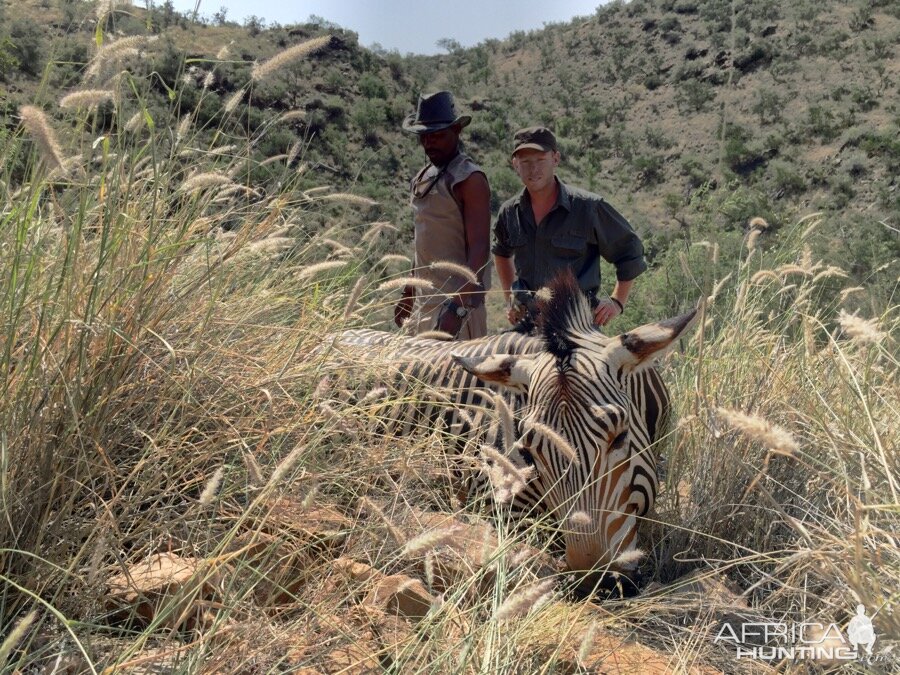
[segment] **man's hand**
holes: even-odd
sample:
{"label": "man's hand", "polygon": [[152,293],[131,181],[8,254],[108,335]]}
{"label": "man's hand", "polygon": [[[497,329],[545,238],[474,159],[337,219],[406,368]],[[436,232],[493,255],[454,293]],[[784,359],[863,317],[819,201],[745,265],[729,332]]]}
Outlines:
{"label": "man's hand", "polygon": [[595,325],[604,326],[613,318],[621,314],[622,310],[617,302],[611,299],[600,300],[598,305],[594,310],[594,317],[593,321]]}
{"label": "man's hand", "polygon": [[405,286],[403,290],[401,299],[396,305],[394,309],[394,322],[398,327],[402,327],[411,314],[414,301],[415,289],[410,286]]}
{"label": "man's hand", "polygon": [[523,304],[516,303],[508,307],[506,314],[508,322],[512,325],[515,326],[525,318],[527,310]]}

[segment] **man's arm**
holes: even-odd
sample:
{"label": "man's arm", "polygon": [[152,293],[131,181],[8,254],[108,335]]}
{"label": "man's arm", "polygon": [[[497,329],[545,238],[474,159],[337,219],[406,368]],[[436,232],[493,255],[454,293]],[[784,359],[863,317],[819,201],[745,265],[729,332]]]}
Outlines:
{"label": "man's arm", "polygon": [[611,300],[601,300],[594,312],[594,322],[599,325],[605,325],[608,321],[622,313],[635,279],[647,268],[642,242],[626,219],[613,207],[604,200],[600,200],[597,205],[597,237],[600,248],[601,255],[616,267],[616,283],[610,295]]}
{"label": "man's arm", "polygon": [[629,294],[634,282],[633,278],[632,280],[617,280],[610,297],[618,302],[618,304],[609,300],[601,300],[594,311],[594,323],[603,326],[614,317],[623,313]]}
{"label": "man's arm", "polygon": [[490,189],[485,174],[476,172],[453,187],[455,194],[461,203],[467,246],[467,266],[477,274],[480,284],[474,284],[467,282],[461,289],[455,300],[457,304],[476,307],[484,303],[484,289],[483,278],[489,258],[490,240]]}
{"label": "man's arm", "polygon": [[515,277],[514,259],[511,257],[507,257],[495,254],[494,259],[496,270],[503,290],[506,303],[507,313],[507,318],[510,324],[514,325],[522,318],[521,314],[513,301],[513,297],[511,287]]}

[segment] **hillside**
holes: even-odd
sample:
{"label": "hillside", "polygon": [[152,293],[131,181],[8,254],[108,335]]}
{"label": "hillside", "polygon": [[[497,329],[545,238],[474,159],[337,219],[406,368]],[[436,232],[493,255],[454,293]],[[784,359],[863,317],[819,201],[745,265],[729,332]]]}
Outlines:
{"label": "hillside", "polygon": [[[317,34],[334,34],[333,46],[254,86],[247,115],[237,121],[235,134],[253,134],[278,112],[301,110],[288,126],[269,131],[253,148],[260,160],[287,152],[302,140],[301,161],[310,168],[305,185],[336,184],[381,201],[381,213],[408,231],[404,186],[421,159],[415,140],[398,132],[400,119],[413,109],[418,92],[447,86],[475,116],[467,136],[470,151],[486,166],[495,194],[495,206],[519,188],[507,161],[511,131],[537,121],[553,126],[563,141],[563,177],[608,194],[650,239],[654,253],[695,224],[709,194],[716,197],[715,228],[740,229],[755,215],[777,225],[798,214],[821,210],[835,214],[848,229],[893,242],[900,205],[896,179],[900,163],[898,98],[900,17],[895,4],[886,1],[780,3],[764,0],[743,3],[732,18],[729,1],[641,0],[601,7],[596,15],[464,49],[439,57],[403,57],[395,53],[375,54],[358,46],[355,34],[328,25],[238,26],[222,19],[202,26],[162,7],[151,12],[121,4],[101,17],[107,39],[145,32],[146,27],[162,38],[146,49],[147,59],[140,70],[149,81],[152,104],[166,105],[167,90],[179,89],[175,105],[186,112],[203,97],[197,123],[214,128],[229,97],[249,82],[252,64]],[[89,2],[25,0],[4,10],[0,36],[9,36],[4,48],[5,128],[15,128],[15,108],[24,101],[52,105],[59,94],[80,87],[96,34],[98,8]],[[255,169],[252,181],[266,183],[281,166]],[[214,78],[207,94],[200,84],[210,70]],[[186,77],[194,86],[176,87]]]}

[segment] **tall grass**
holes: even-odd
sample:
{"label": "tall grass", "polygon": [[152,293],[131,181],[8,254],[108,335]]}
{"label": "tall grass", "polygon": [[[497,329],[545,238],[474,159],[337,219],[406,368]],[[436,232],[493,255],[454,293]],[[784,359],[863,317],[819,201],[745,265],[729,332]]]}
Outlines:
{"label": "tall grass", "polygon": [[[254,147],[227,119],[208,134],[173,117],[128,133],[93,134],[91,114],[73,122],[59,146],[81,149],[64,174],[30,124],[2,156],[8,165],[30,152],[25,181],[3,180],[0,233],[3,315],[0,416],[0,625],[8,635],[0,654],[12,668],[47,667],[63,658],[79,671],[156,664],[181,672],[312,668],[350,671],[365,664],[398,672],[583,672],[611,655],[684,673],[709,663],[730,672],[763,668],[737,662],[710,638],[729,602],[745,603],[747,613],[776,619],[846,623],[859,601],[866,605],[884,644],[898,638],[899,519],[897,305],[878,315],[849,318],[846,294],[824,292],[839,274],[809,259],[804,240],[816,235],[802,222],[766,260],[755,246],[711,298],[704,327],[664,368],[681,420],[665,444],[667,475],[655,515],[644,526],[648,591],[628,602],[566,602],[546,579],[557,575],[543,522],[517,531],[500,512],[491,520],[458,506],[447,430],[428,429],[406,440],[379,437],[377,421],[394,406],[411,404],[378,387],[368,396],[351,396],[340,379],[324,379],[320,360],[308,357],[325,335],[349,325],[385,325],[396,290],[396,254],[360,246],[372,226],[362,215],[318,225],[338,205],[364,214],[371,204],[346,193],[300,192],[287,166],[280,189],[264,194],[246,180],[254,158],[224,146]],[[193,581],[159,595],[149,617],[111,604],[109,581],[164,552],[195,562]],[[683,574],[724,575],[735,590],[728,602],[684,596]],[[110,98],[121,120],[131,120],[140,101],[120,91]],[[403,608],[405,601],[425,603],[420,615]],[[459,546],[460,532],[476,532],[475,540]],[[631,644],[634,640],[660,649],[658,655]]]}

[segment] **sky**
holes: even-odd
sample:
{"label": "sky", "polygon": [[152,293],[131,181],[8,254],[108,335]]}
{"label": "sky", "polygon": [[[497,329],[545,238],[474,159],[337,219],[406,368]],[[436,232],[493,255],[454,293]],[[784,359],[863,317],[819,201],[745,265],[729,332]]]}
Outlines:
{"label": "sky", "polygon": [[[200,16],[212,17],[221,7],[227,8],[227,19],[241,23],[251,14],[281,24],[300,23],[315,15],[358,33],[360,44],[369,47],[376,43],[388,50],[397,50],[401,53],[436,54],[445,51],[435,45],[440,38],[456,39],[463,47],[470,47],[488,38],[502,39],[515,30],[539,29],[546,23],[568,21],[577,16],[593,15],[604,0],[334,0],[200,0]],[[197,0],[173,0],[176,10],[193,12]],[[154,0],[154,4],[160,5],[164,0]]]}

